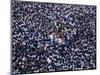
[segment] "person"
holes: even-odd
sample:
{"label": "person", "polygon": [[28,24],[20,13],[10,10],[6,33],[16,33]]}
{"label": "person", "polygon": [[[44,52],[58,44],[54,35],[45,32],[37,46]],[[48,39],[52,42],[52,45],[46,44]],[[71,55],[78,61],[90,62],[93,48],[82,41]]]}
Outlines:
{"label": "person", "polygon": [[64,33],[70,31],[70,29],[69,29],[65,26],[64,26],[59,18],[58,18],[54,25],[55,25],[56,31],[49,34],[50,39],[55,41],[56,42],[60,43],[58,44],[63,44],[64,42]]}

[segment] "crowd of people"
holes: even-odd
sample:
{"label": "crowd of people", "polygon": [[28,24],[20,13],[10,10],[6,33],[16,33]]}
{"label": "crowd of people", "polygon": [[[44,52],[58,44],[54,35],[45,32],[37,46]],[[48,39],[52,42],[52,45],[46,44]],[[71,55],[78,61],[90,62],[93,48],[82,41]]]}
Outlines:
{"label": "crowd of people", "polygon": [[86,5],[81,5],[53,3],[32,2],[23,1],[12,1],[11,13],[12,19],[11,27],[12,27],[12,53],[11,62],[12,74],[21,74],[36,73],[49,72],[68,71],[82,70],[95,69],[96,67],[96,6]]}

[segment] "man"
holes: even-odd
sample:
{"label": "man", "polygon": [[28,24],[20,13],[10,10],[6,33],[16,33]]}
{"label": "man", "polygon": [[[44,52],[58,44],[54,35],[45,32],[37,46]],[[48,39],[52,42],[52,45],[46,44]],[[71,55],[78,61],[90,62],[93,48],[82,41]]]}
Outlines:
{"label": "man", "polygon": [[56,31],[57,32],[52,32],[49,36],[51,40],[55,40],[53,41],[60,43],[58,44],[63,44],[64,42],[64,32],[67,32],[71,30],[66,28],[68,27],[65,27],[61,22],[59,18],[55,23]]}

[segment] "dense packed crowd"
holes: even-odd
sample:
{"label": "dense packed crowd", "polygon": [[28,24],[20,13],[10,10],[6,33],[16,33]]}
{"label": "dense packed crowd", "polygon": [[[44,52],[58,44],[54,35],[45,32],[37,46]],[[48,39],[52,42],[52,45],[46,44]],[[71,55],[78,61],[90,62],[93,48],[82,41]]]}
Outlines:
{"label": "dense packed crowd", "polygon": [[86,5],[63,4],[35,2],[19,1],[18,1],[12,1],[11,13],[12,19],[11,28],[12,26],[12,55],[11,59],[12,63],[11,64],[12,70],[12,74],[19,74],[36,73],[49,72],[68,71],[82,70],[95,69],[96,67],[96,6]]}

